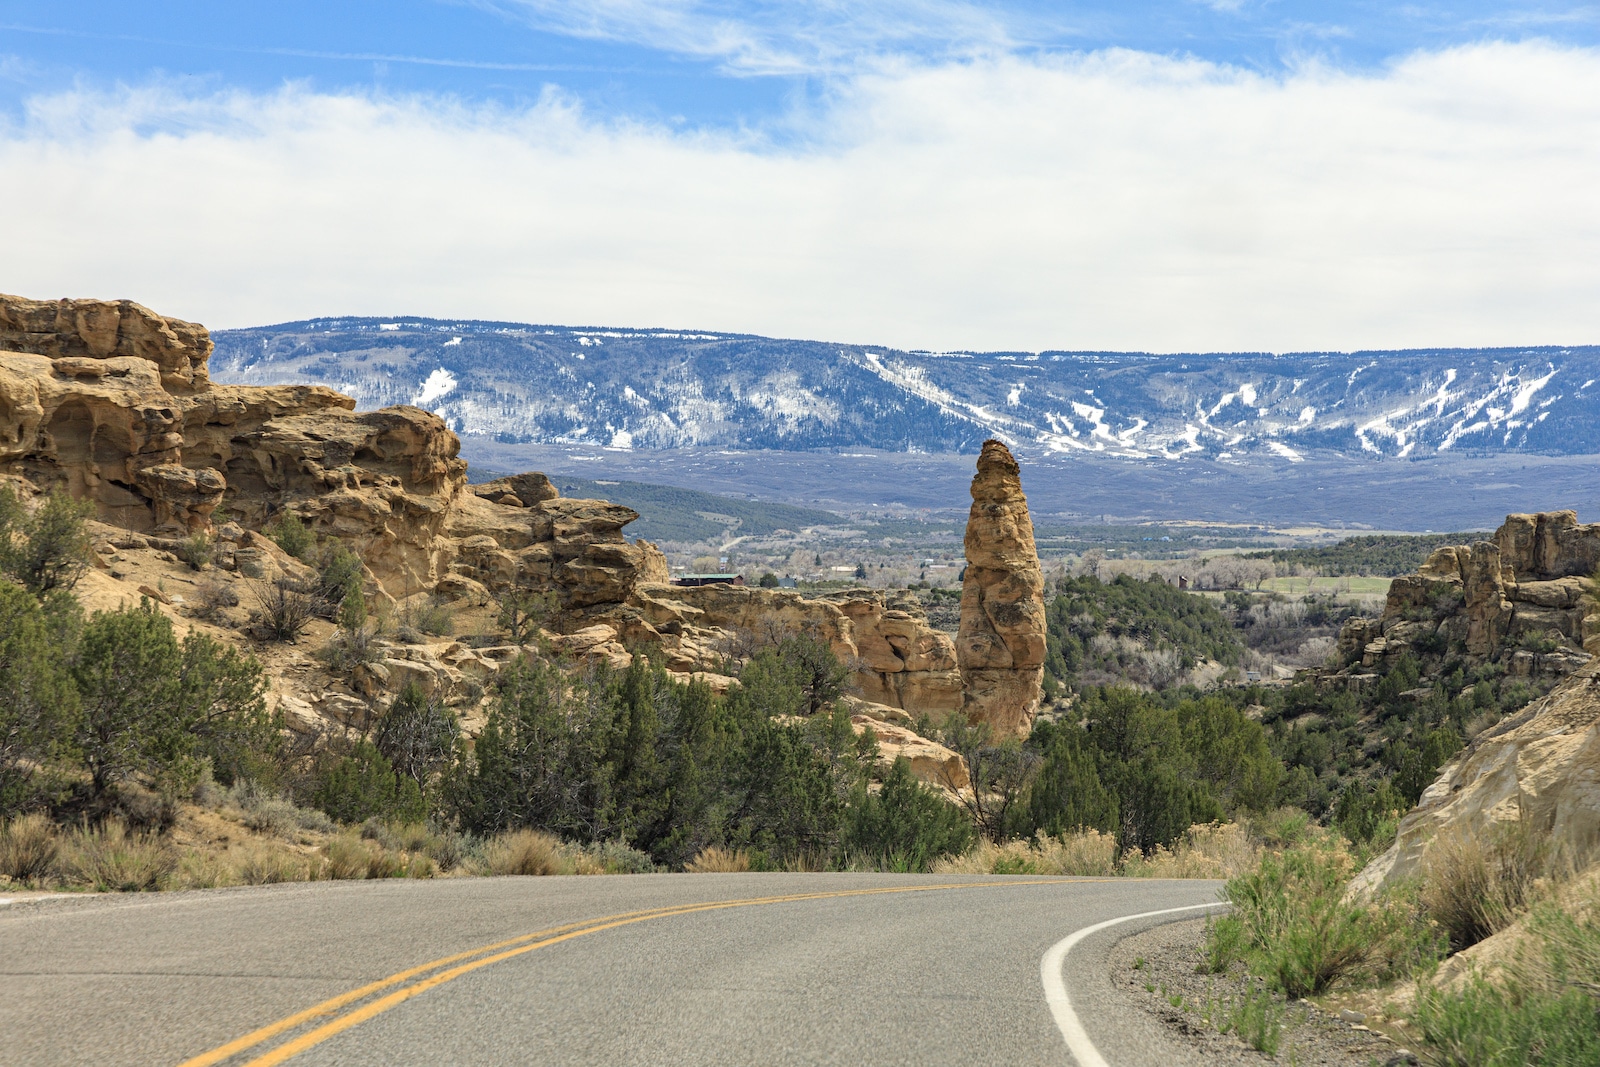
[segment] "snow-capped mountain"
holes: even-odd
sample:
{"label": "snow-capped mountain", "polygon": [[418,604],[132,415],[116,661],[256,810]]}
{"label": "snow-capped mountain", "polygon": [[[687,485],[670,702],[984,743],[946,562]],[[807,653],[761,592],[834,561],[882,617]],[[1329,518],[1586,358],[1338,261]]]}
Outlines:
{"label": "snow-capped mountain", "polygon": [[720,448],[802,450],[864,447],[903,452],[973,452],[988,436],[1001,436],[1024,452],[1089,453],[1134,459],[1263,458],[1294,462],[1311,452],[1348,454],[1365,458],[1515,452],[1586,454],[1600,452],[1600,347],[1414,351],[1343,354],[930,353],[728,334],[349,317],[216,333],[212,372],[216,380],[257,384],[315,381],[352,394],[363,409],[407,402],[437,411],[455,430],[510,442],[589,443],[620,449]]}

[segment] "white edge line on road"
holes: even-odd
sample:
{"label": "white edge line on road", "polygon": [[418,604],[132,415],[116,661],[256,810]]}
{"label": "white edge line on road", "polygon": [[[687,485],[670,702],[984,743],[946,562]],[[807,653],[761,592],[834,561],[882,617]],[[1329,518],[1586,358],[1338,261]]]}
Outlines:
{"label": "white edge line on road", "polygon": [[1227,906],[1223,901],[1205,904],[1158,910],[1119,917],[1095,924],[1072,933],[1052,946],[1041,959],[1040,973],[1047,1003],[1072,1057],[1078,1067],[1110,1067],[1089,1038],[1071,1003],[1063,977],[1064,962],[1068,953],[1084,939],[1102,930],[1121,924],[1152,917]]}

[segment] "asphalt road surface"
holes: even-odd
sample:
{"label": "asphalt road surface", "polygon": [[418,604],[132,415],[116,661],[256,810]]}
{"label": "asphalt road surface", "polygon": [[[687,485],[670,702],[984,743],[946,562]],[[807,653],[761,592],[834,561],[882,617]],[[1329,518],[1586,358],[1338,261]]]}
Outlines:
{"label": "asphalt road surface", "polygon": [[[1218,882],[962,876],[736,874],[329,882],[153,895],[40,900],[0,907],[0,1064],[168,1065],[627,1064],[1053,1065],[1186,1067],[1196,1055],[1122,998],[1107,981],[1104,953],[1118,939],[1158,923],[1202,914],[1193,909],[1108,926],[1060,948],[1069,935],[1121,917],[1215,902]],[[1056,959],[1063,978],[1050,990]]]}

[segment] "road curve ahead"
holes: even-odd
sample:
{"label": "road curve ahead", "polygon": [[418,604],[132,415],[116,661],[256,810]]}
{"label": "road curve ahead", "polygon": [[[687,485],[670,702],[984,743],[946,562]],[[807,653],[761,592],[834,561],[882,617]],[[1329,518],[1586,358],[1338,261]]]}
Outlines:
{"label": "road curve ahead", "polygon": [[1218,882],[963,876],[736,874],[330,882],[156,895],[51,900],[0,908],[0,1063],[7,1065],[393,1065],[397,1064],[878,1065],[1070,1064],[1062,1004],[1103,1063],[1181,1067],[1193,1056],[1116,995],[1101,964],[1105,950],[1123,935],[1197,910],[1118,924],[1078,939],[1064,956],[1064,982],[1047,998],[1052,962],[1041,975],[1041,961],[1069,935],[1114,918],[1215,902]]}

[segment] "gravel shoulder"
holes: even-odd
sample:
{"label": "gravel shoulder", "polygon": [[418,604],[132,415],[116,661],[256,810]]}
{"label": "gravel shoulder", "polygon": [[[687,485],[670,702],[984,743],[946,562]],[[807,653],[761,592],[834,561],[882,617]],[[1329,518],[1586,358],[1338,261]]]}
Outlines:
{"label": "gravel shoulder", "polygon": [[1256,1050],[1234,1033],[1220,1033],[1219,1026],[1228,1027],[1235,1007],[1252,991],[1252,981],[1237,968],[1225,975],[1196,974],[1205,924],[1202,920],[1166,924],[1120,941],[1107,956],[1113,984],[1131,1003],[1161,1022],[1168,1032],[1190,1044],[1206,1062],[1222,1064],[1292,1063],[1300,1067],[1372,1067],[1416,1063],[1415,1059],[1385,1036],[1321,1010],[1304,1001],[1285,1005],[1278,999],[1273,1005],[1281,1014],[1281,1034],[1275,1057]]}

